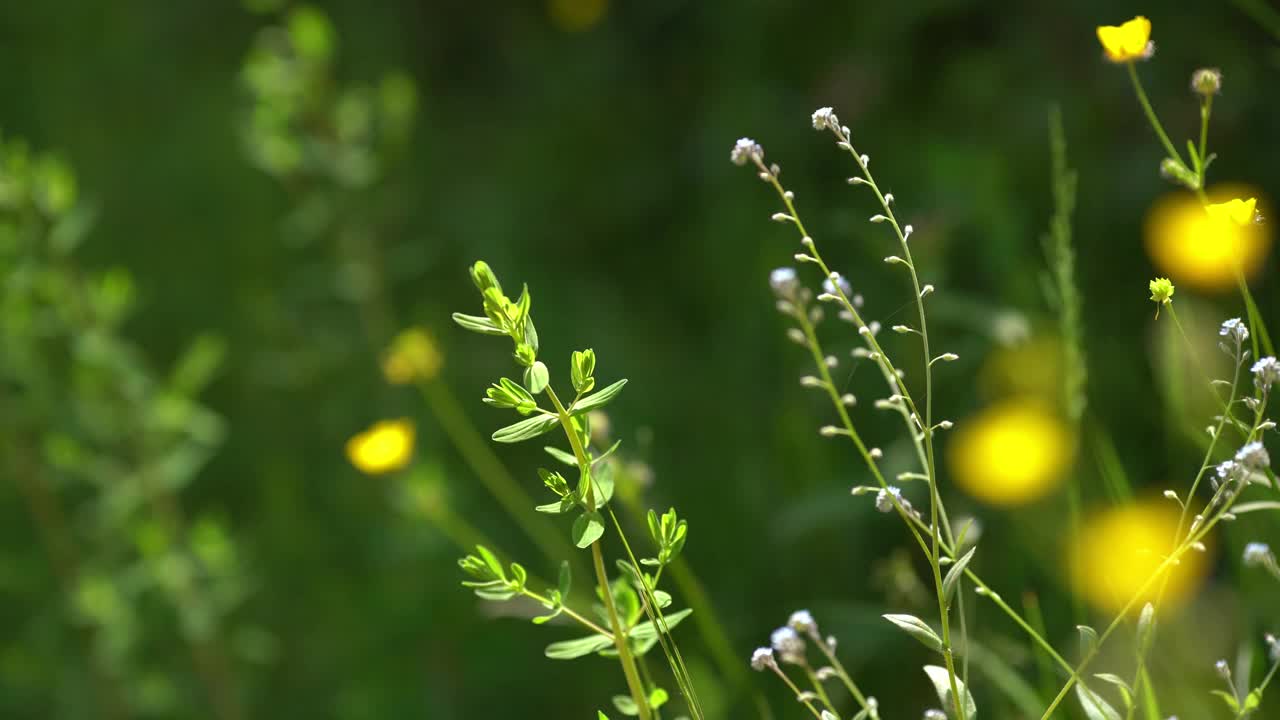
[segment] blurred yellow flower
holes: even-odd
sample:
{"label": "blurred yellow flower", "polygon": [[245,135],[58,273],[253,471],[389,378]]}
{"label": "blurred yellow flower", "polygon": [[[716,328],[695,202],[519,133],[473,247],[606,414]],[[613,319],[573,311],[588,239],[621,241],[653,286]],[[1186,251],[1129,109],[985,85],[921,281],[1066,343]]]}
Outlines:
{"label": "blurred yellow flower", "polygon": [[1242,200],[1238,198],[1234,198],[1226,202],[1207,205],[1205,209],[1209,216],[1217,220],[1233,223],[1237,225],[1248,225],[1255,222],[1257,199],[1252,197],[1247,200]]}
{"label": "blurred yellow flower", "polygon": [[387,381],[392,384],[407,384],[422,380],[430,380],[436,376],[442,364],[442,357],[431,335],[423,328],[409,328],[397,335],[382,358],[382,371]]}
{"label": "blurred yellow flower", "polygon": [[[1230,222],[1215,218],[1214,213],[1230,216],[1247,209],[1256,212],[1259,201],[1252,198],[1234,207],[1230,201],[1208,207],[1228,206],[1220,210],[1206,210],[1193,195],[1183,192],[1172,192],[1157,200],[1148,211],[1144,228],[1145,242],[1148,253],[1156,267],[1176,283],[1188,285],[1202,291],[1216,291],[1235,287],[1237,262],[1246,275],[1251,275],[1260,269],[1272,244],[1268,224]],[[1208,194],[1211,200],[1225,200],[1247,194],[1238,187],[1213,188]]]}
{"label": "blurred yellow flower", "polygon": [[1097,26],[1097,35],[1109,60],[1116,63],[1121,63],[1149,57],[1150,45],[1151,23],[1146,17],[1139,16],[1119,26]]}
{"label": "blurred yellow flower", "polygon": [[581,32],[589,29],[602,19],[608,7],[607,0],[548,0],[548,11],[553,23],[563,31],[572,32]]}
{"label": "blurred yellow flower", "polygon": [[1015,399],[1000,402],[959,423],[948,449],[949,464],[957,484],[972,496],[993,505],[1010,506],[1025,504],[1044,496],[1061,482],[1071,463],[1074,443],[1070,432],[1058,415],[1042,402],[1029,399]]}
{"label": "blurred yellow flower", "polygon": [[379,475],[399,470],[407,465],[413,454],[415,434],[413,422],[406,418],[394,420],[385,420],[377,422],[365,431],[354,436],[346,443],[346,453],[349,460],[358,470],[370,475]]}
{"label": "blurred yellow flower", "polygon": [[[1086,519],[1077,540],[1068,551],[1072,582],[1076,590],[1092,605],[1109,612],[1118,612],[1142,589],[1142,594],[1130,609],[1136,615],[1146,602],[1154,601],[1161,584],[1160,579],[1143,589],[1173,547],[1180,514],[1172,502],[1144,501],[1129,506],[1104,510]],[[1182,554],[1179,563],[1169,568],[1164,600],[1166,605],[1186,601],[1202,580],[1206,570],[1205,554],[1193,550]]]}

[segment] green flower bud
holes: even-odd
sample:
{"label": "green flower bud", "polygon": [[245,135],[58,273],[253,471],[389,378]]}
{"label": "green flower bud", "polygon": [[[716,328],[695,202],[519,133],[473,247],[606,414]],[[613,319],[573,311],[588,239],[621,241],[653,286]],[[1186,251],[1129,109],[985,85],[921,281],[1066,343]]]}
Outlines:
{"label": "green flower bud", "polygon": [[526,343],[518,343],[514,355],[516,362],[526,368],[532,367],[536,361],[536,350],[530,345]]}
{"label": "green flower bud", "polygon": [[499,295],[503,293],[499,282],[488,264],[483,261],[477,261],[470,269],[471,278],[476,286],[482,293],[486,293],[491,288],[496,289]]}
{"label": "green flower bud", "polygon": [[1220,92],[1222,80],[1221,71],[1215,68],[1203,68],[1195,70],[1191,78],[1191,87],[1194,93],[1206,98],[1213,96]]}
{"label": "green flower bud", "polygon": [[1160,175],[1166,179],[1194,190],[1199,187],[1199,180],[1195,173],[1190,170],[1181,162],[1173,158],[1165,158],[1160,165]]}
{"label": "green flower bud", "polygon": [[596,362],[595,354],[591,348],[583,351],[573,351],[571,359],[571,378],[573,386],[578,393],[589,392],[594,386],[594,380],[593,376]]}

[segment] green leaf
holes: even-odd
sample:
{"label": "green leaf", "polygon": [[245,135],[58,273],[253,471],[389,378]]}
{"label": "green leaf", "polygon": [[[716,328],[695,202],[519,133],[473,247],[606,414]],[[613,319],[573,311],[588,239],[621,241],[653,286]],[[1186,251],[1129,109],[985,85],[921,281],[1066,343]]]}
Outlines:
{"label": "green leaf", "polygon": [[1105,700],[1088,688],[1081,681],[1076,684],[1076,693],[1088,720],[1123,720],[1122,715]]}
{"label": "green leaf", "polygon": [[568,495],[558,501],[542,505],[535,506],[536,511],[549,514],[562,514],[570,511],[577,506],[573,495]]}
{"label": "green leaf", "polygon": [[616,695],[612,697],[612,701],[616,709],[625,716],[629,716],[633,717],[639,715],[639,710],[635,702],[630,696],[624,695]]}
{"label": "green leaf", "polygon": [[452,319],[460,326],[465,329],[482,334],[502,336],[508,335],[505,331],[487,317],[466,315],[456,312],[452,314]]}
{"label": "green leaf", "polygon": [[654,687],[650,693],[648,698],[648,702],[651,709],[658,709],[669,700],[669,694],[662,688],[658,687]]}
{"label": "green leaf", "polygon": [[1232,713],[1238,715],[1239,713],[1239,704],[1234,695],[1222,690],[1215,689],[1210,691],[1212,695],[1220,697],[1228,707]]}
{"label": "green leaf", "polygon": [[521,421],[503,428],[495,432],[492,437],[494,441],[504,443],[515,443],[534,438],[550,431],[559,423],[559,419],[553,415],[538,415]]}
{"label": "green leaf", "polygon": [[976,551],[976,545],[954,563],[947,573],[944,579],[943,584],[944,597],[949,603],[955,592],[966,568]]}
{"label": "green leaf", "polygon": [[524,382],[530,392],[534,395],[542,393],[549,381],[549,373],[545,364],[540,361],[536,361],[533,365],[525,370],[524,377]]}
{"label": "green leaf", "polygon": [[472,591],[480,598],[491,601],[503,601],[511,599],[515,597],[517,593],[511,590],[505,589],[493,590],[481,588],[477,588]]}
{"label": "green leaf", "polygon": [[612,445],[601,454],[592,458],[591,461],[594,466],[615,452],[621,444],[621,439],[615,441]]}
{"label": "green leaf", "polygon": [[1093,674],[1095,678],[1109,683],[1117,687],[1122,697],[1123,702],[1126,709],[1132,706],[1133,700],[1133,690],[1128,682],[1116,675],[1108,673]]}
{"label": "green leaf", "polygon": [[[628,636],[634,639],[640,640],[657,637],[657,632],[652,622],[646,622],[632,627],[628,633]],[[673,613],[663,615],[658,621],[665,623],[665,627],[669,630],[673,629],[694,611],[689,608],[687,608]]]}
{"label": "green leaf", "polygon": [[1080,635],[1081,649],[1081,654],[1085,656],[1089,655],[1098,645],[1098,634],[1092,627],[1085,625],[1077,625],[1077,629]]}
{"label": "green leaf", "polygon": [[596,634],[591,636],[570,640],[555,642],[546,647],[544,653],[548,658],[566,660],[585,656],[599,651],[613,645],[612,639],[603,635]]}
{"label": "green leaf", "polygon": [[502,565],[495,555],[485,547],[481,545],[477,545],[475,549],[495,577],[505,580],[506,577]]}
{"label": "green leaf", "polygon": [[608,716],[605,715],[602,711],[598,711],[598,716],[597,720],[609,720]]}
{"label": "green leaf", "polygon": [[588,547],[602,536],[604,531],[604,522],[600,512],[592,511],[581,514],[575,521],[571,531],[572,539],[577,547],[584,548]]}
{"label": "green leaf", "polygon": [[559,616],[563,611],[563,606],[560,607],[556,607],[552,612],[547,615],[532,617],[532,622],[539,625],[543,624]]}
{"label": "green leaf", "polygon": [[670,594],[662,590],[655,590],[652,591],[654,599],[659,608],[665,608],[671,605],[672,599]]}
{"label": "green leaf", "polygon": [[568,597],[571,585],[571,568],[568,560],[563,560],[559,568],[557,589],[563,599]]}
{"label": "green leaf", "polygon": [[942,641],[931,627],[915,616],[907,614],[886,614],[881,617],[896,625],[927,647],[938,652],[942,652]]}
{"label": "green leaf", "polygon": [[1246,713],[1249,713],[1256,709],[1260,705],[1262,694],[1261,689],[1255,689],[1246,696],[1242,710]]}
{"label": "green leaf", "polygon": [[[949,714],[954,711],[955,703],[951,694],[951,680],[946,668],[927,664],[923,669],[934,686],[936,692],[943,709]],[[961,679],[956,676],[955,681],[957,690],[961,696],[960,701],[964,716],[967,720],[975,719],[977,712],[976,705],[970,693]]]}
{"label": "green leaf", "polygon": [[571,414],[576,415],[582,414],[605,405],[620,392],[628,380],[622,379],[600,390],[582,398],[571,408]]}
{"label": "green leaf", "polygon": [[575,457],[572,453],[550,446],[546,446],[543,450],[555,459],[565,464],[573,467],[577,467],[577,461]]}

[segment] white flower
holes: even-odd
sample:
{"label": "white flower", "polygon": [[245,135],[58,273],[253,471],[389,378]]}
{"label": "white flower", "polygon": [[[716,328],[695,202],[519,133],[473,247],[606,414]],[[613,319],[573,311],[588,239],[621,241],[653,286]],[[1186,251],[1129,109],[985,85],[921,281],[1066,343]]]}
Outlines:
{"label": "white flower", "polygon": [[837,295],[837,285],[843,293],[846,298],[852,297],[852,287],[846,278],[838,273],[832,273],[830,277],[823,282],[823,290],[828,294],[833,296]]}
{"label": "white flower", "polygon": [[779,298],[786,299],[792,299],[798,286],[797,272],[792,268],[788,267],[782,267],[774,270],[770,273],[769,282],[772,289]]}
{"label": "white flower", "polygon": [[1254,376],[1255,385],[1264,391],[1268,391],[1272,385],[1280,381],[1280,362],[1274,357],[1269,356],[1260,359],[1252,366],[1251,370]]}
{"label": "white flower", "polygon": [[746,165],[750,161],[759,160],[763,158],[763,150],[761,146],[753,140],[749,138],[743,137],[738,140],[731,152],[730,158],[733,163],[740,166]]}
{"label": "white flower", "polygon": [[783,662],[794,664],[802,664],[805,660],[805,643],[796,631],[789,627],[782,627],[774,631],[771,635],[771,645]]}
{"label": "white flower", "polygon": [[1251,542],[1246,545],[1243,554],[1243,563],[1248,567],[1257,567],[1267,565],[1269,561],[1274,561],[1271,549],[1266,544],[1257,542]]}
{"label": "white flower", "polygon": [[1232,318],[1223,322],[1219,331],[1220,336],[1227,337],[1238,343],[1242,343],[1249,338],[1249,332],[1246,326],[1240,318]]}
{"label": "white flower", "polygon": [[890,486],[879,491],[875,501],[875,506],[877,510],[883,513],[890,513],[894,508],[894,500],[903,505],[905,509],[909,509],[909,504],[902,498],[900,489],[894,486]]}
{"label": "white flower", "polygon": [[812,114],[812,123],[815,130],[821,131],[829,128],[834,130],[839,128],[839,121],[831,107],[821,107]]}
{"label": "white flower", "polygon": [[799,610],[792,613],[788,621],[788,626],[798,632],[804,634],[811,634],[817,632],[817,625],[811,614],[808,610]]}
{"label": "white flower", "polygon": [[753,652],[750,663],[752,668],[757,671],[776,668],[776,663],[772,649],[767,647],[760,647]]}
{"label": "white flower", "polygon": [[1251,442],[1240,448],[1235,457],[1236,462],[1248,469],[1256,471],[1260,471],[1269,467],[1270,463],[1269,454],[1261,442]]}

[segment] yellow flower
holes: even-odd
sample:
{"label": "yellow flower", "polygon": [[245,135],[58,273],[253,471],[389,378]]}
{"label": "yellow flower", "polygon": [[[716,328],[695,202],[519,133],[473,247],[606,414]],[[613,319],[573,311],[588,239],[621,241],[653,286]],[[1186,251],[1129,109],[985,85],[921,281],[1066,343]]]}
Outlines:
{"label": "yellow flower", "polygon": [[1247,200],[1235,198],[1223,203],[1209,204],[1205,209],[1209,216],[1217,220],[1229,222],[1242,226],[1246,226],[1255,223],[1257,199],[1252,197]]}
{"label": "yellow flower", "polygon": [[[1224,201],[1208,207],[1224,209],[1207,211],[1191,193],[1174,191],[1157,200],[1148,211],[1144,227],[1145,242],[1148,253],[1158,270],[1174,282],[1202,291],[1235,289],[1237,263],[1248,277],[1261,269],[1271,244],[1269,224],[1243,223],[1216,219],[1214,213],[1231,215],[1232,198],[1255,195],[1251,188],[1238,186],[1212,188],[1208,193],[1210,200]],[[1248,202],[1238,201],[1241,214],[1250,209],[1256,212],[1262,201],[1253,198]]]}
{"label": "yellow flower", "polygon": [[1120,26],[1098,26],[1097,35],[1109,60],[1116,63],[1122,63],[1149,57],[1151,50],[1150,38],[1151,30],[1151,23],[1146,17],[1138,16]]}
{"label": "yellow flower", "polygon": [[1058,415],[1041,402],[1028,399],[1014,399],[992,405],[958,425],[948,450],[949,464],[957,484],[972,496],[993,505],[1014,506],[1034,501],[1054,489],[1063,478],[1072,460],[1073,440],[1069,431]]}
{"label": "yellow flower", "polygon": [[392,384],[407,384],[420,380],[430,380],[436,376],[442,364],[442,357],[431,335],[423,328],[409,328],[397,335],[382,360],[382,371],[387,381]]}
{"label": "yellow flower", "polygon": [[[1173,548],[1180,514],[1170,502],[1144,501],[1129,506],[1104,510],[1086,519],[1077,539],[1067,551],[1073,586],[1090,604],[1110,613],[1117,613],[1141,590],[1141,594],[1130,609],[1136,615],[1146,602],[1154,601],[1163,580],[1159,579],[1142,589]],[[1187,599],[1200,583],[1206,571],[1205,553],[1190,550],[1182,555],[1179,562],[1166,570],[1168,577],[1163,602],[1175,605]]]}
{"label": "yellow flower", "polygon": [[413,422],[406,418],[394,420],[385,420],[377,422],[365,431],[354,436],[346,443],[346,453],[349,460],[358,470],[370,475],[379,475],[399,470],[407,465],[413,454],[415,434]]}
{"label": "yellow flower", "polygon": [[569,32],[580,32],[590,29],[602,19],[608,8],[608,0],[548,0],[548,11],[552,22],[562,30]]}

